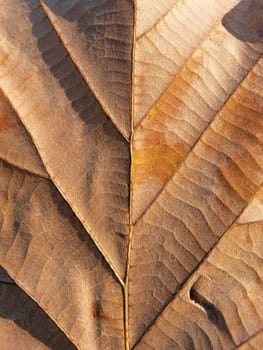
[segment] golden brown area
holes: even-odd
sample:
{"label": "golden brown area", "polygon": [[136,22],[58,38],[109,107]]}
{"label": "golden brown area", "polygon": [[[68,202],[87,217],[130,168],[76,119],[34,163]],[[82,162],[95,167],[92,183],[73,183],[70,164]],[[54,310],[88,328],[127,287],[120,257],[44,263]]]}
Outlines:
{"label": "golden brown area", "polygon": [[181,144],[172,145],[166,144],[166,142],[164,134],[157,133],[153,133],[155,138],[152,140],[145,138],[141,143],[140,149],[135,149],[133,152],[133,178],[136,184],[140,184],[146,181],[151,178],[156,180],[160,184],[164,184],[173,174],[175,170],[180,162],[185,156],[187,152]]}
{"label": "golden brown area", "polygon": [[263,205],[263,188],[258,192],[257,197],[262,203]]}
{"label": "golden brown area", "polygon": [[110,319],[110,316],[106,315],[103,311],[103,309],[101,303],[97,300],[92,303],[92,314],[94,318],[98,318],[105,319],[105,320]]}
{"label": "golden brown area", "polygon": [[[156,180],[160,185],[164,185],[174,173],[179,164],[186,156],[190,146],[187,140],[183,140],[176,135],[176,131],[169,127],[169,123],[173,123],[177,120],[177,127],[179,127],[180,121],[176,114],[184,107],[183,96],[186,95],[191,87],[190,83],[199,78],[196,72],[203,62],[202,57],[197,57],[189,59],[187,66],[183,67],[174,80],[157,102],[148,113],[140,125],[135,129],[134,138],[133,161],[132,170],[134,186],[138,184],[146,183],[150,179]],[[141,75],[140,80],[145,79]]]}
{"label": "golden brown area", "polygon": [[[5,98],[2,94],[0,94],[0,132],[3,131],[16,127],[16,123],[14,121],[11,117],[13,110],[11,109],[9,104]],[[1,93],[1,89],[0,92]]]}

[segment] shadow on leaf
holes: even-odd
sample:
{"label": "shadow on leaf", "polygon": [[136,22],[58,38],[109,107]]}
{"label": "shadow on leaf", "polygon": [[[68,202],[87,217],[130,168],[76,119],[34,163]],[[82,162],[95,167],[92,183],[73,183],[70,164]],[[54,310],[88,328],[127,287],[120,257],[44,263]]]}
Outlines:
{"label": "shadow on leaf", "polygon": [[[75,350],[75,347],[49,317],[39,308],[37,304],[28,297],[20,288],[13,284],[0,283],[0,328],[1,342],[2,346],[7,346],[13,349],[15,346],[19,347],[19,342],[26,340],[26,344],[32,344],[32,349],[38,346],[39,342],[46,345],[48,349],[65,350]],[[14,328],[10,327],[10,321],[14,323]],[[23,329],[26,333],[22,331]]]}
{"label": "shadow on leaf", "polygon": [[238,39],[241,41],[251,43],[263,43],[263,4],[262,0],[243,0],[223,17],[222,23],[227,30]]}

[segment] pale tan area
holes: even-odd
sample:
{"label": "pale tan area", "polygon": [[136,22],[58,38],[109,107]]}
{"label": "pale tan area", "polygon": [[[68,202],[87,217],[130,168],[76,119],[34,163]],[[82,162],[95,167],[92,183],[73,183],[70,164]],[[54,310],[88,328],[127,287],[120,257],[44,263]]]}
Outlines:
{"label": "pale tan area", "polygon": [[136,36],[137,38],[143,35],[153,27],[160,20],[173,8],[175,4],[182,0],[164,0],[160,1],[146,0],[137,0],[137,10],[136,15],[137,13]]}
{"label": "pale tan area", "polygon": [[241,217],[239,219],[239,223],[242,224],[246,223],[259,221],[263,221],[263,188],[261,188],[253,199],[248,207],[243,213]]}
{"label": "pale tan area", "polygon": [[135,126],[142,120],[153,105],[161,96],[164,90],[172,81],[180,68],[202,42],[202,41],[208,37],[211,30],[213,30],[216,24],[220,23],[223,15],[239,2],[238,0],[222,0],[218,1],[204,0],[186,0],[188,1],[179,0],[175,5],[151,30],[137,40],[135,44],[134,83],[134,122]]}

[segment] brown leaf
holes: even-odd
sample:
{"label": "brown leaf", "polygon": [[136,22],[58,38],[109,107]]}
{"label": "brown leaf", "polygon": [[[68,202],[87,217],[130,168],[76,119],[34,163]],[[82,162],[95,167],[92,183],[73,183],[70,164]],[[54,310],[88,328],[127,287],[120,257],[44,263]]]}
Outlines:
{"label": "brown leaf", "polygon": [[41,160],[39,156],[31,139],[27,133],[15,112],[7,99],[4,95],[0,89],[0,158],[9,162],[20,168],[39,175],[44,177],[48,177]]}
{"label": "brown leaf", "polygon": [[[262,145],[263,107],[253,112],[254,106],[259,106],[263,95],[254,89],[254,77],[263,78],[263,60],[260,60],[253,70],[244,81],[204,133],[157,199],[137,223],[134,228],[134,238],[132,248],[130,276],[133,282],[130,286],[130,312],[131,318],[135,325],[135,334],[142,331],[142,325],[137,321],[142,318],[149,322],[177,290],[184,281],[200,262],[239,215],[253,195],[259,188],[263,181]],[[248,129],[251,118],[258,127]]]}
{"label": "brown leaf", "polygon": [[[11,278],[0,272],[0,286],[10,291],[10,301],[14,300],[19,293],[28,300],[23,310],[27,310],[26,323],[36,319],[30,305],[39,305],[47,322],[36,322],[37,332],[58,332],[55,325],[47,326],[49,316],[78,349],[204,350],[261,349],[263,325],[263,253],[263,206],[262,202],[263,168],[263,8],[260,0],[164,0],[160,1],[138,0],[0,0],[0,227],[0,264]],[[50,344],[33,331],[27,335],[12,321],[10,333],[0,333],[0,341],[7,342],[6,334],[12,346],[19,340],[21,348],[66,348],[55,335]],[[20,306],[11,301],[10,312],[15,312]]]}
{"label": "brown leaf", "polygon": [[135,349],[186,349],[190,348],[199,349],[232,349],[246,341],[263,328],[263,315],[262,300],[263,296],[262,273],[263,262],[262,247],[263,227],[262,223],[254,223],[246,225],[237,225],[228,231],[212,252],[165,310]]}
{"label": "brown leaf", "polygon": [[[2,1],[5,9],[0,16],[0,20],[3,24],[2,38],[3,58],[7,55],[8,59],[0,69],[3,76],[3,90],[10,100],[30,134],[51,178],[64,197],[72,207],[75,213],[92,235],[94,240],[118,275],[124,277],[126,258],[129,215],[128,201],[129,163],[129,145],[107,117],[84,80],[76,66],[69,56],[66,49],[38,1],[27,1],[13,0],[8,2]],[[16,80],[12,75],[6,74],[6,70],[13,70],[16,66]],[[22,38],[15,34],[18,29],[24,33]],[[17,21],[17,25],[10,24],[15,15]]]}
{"label": "brown leaf", "polygon": [[[0,168],[1,180],[0,191],[2,195],[0,204],[2,209],[0,240],[0,263],[8,272],[13,280],[27,292],[48,314],[80,349],[87,349],[91,346],[119,348],[123,343],[123,308],[121,287],[113,276],[111,271],[77,219],[50,181],[25,173],[6,164],[2,163]],[[94,303],[99,304],[100,312],[94,314]]]}
{"label": "brown leaf", "polygon": [[261,330],[260,332],[250,338],[239,347],[235,348],[237,349],[240,350],[260,350],[262,346],[263,342],[263,333]]}
{"label": "brown leaf", "polygon": [[131,52],[133,24],[133,14],[132,1],[128,0],[120,0],[110,1],[100,0],[89,2],[82,0],[72,0],[67,3],[61,0],[41,0],[40,2],[59,37],[67,49],[69,54],[103,108],[116,126],[126,139],[130,137],[130,128],[131,68]]}
{"label": "brown leaf", "polygon": [[11,350],[46,350],[50,349],[65,350],[74,350],[76,348],[47,316],[28,296],[15,285],[0,283],[0,330],[1,348]]}

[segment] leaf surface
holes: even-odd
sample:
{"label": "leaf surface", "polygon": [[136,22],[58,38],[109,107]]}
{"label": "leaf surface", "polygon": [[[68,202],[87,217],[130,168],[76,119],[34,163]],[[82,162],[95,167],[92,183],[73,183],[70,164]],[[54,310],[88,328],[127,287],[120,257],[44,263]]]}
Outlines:
{"label": "leaf surface", "polygon": [[[6,63],[0,67],[1,83],[3,89],[26,128],[31,135],[44,163],[49,175],[89,232],[118,275],[123,276],[125,268],[129,214],[128,202],[129,162],[129,145],[107,117],[79,72],[39,2],[14,0],[8,2],[1,0],[5,10],[0,14],[4,29],[1,34],[2,58]],[[16,77],[8,73],[16,68]],[[24,33],[22,37],[15,35],[20,30]],[[15,15],[17,22],[16,26],[12,21]]]}
{"label": "leaf surface", "polygon": [[179,0],[166,0],[155,2],[149,0],[137,1],[136,26],[136,38],[143,36],[147,32],[159,21],[169,12],[178,1]]}
{"label": "leaf surface", "polygon": [[31,139],[27,133],[15,112],[7,99],[4,94],[0,90],[0,158],[11,163],[20,168],[39,175],[44,177],[48,177],[47,173]]}
{"label": "leaf surface", "polygon": [[[15,284],[8,284],[0,282],[0,330],[1,346],[3,349],[16,350],[46,350],[55,348],[58,350],[72,350],[76,349],[69,341],[66,337],[39,307],[22,291]],[[4,281],[10,280],[7,274]],[[5,274],[2,272],[1,276]]]}
{"label": "leaf surface", "polygon": [[252,337],[247,341],[239,347],[237,347],[237,349],[244,350],[260,350],[262,346],[263,340],[263,331],[259,332],[259,333]]}
{"label": "leaf surface", "polygon": [[134,181],[133,220],[137,220],[154,200],[196,143],[202,134],[222,108],[262,55],[262,45],[258,43],[253,44],[241,42],[234,37],[224,28],[222,24],[218,24],[210,33],[208,37],[186,62],[176,75],[173,81],[164,91],[162,95],[154,105],[141,123],[134,130],[134,158],[133,177]]}
{"label": "leaf surface", "polygon": [[262,223],[252,223],[245,225],[237,225],[228,231],[209,256],[168,306],[149,331],[135,349],[186,349],[190,348],[201,349],[232,349],[243,343],[256,333],[262,330],[263,325],[262,318],[262,299],[263,295],[262,276],[262,265],[263,261],[262,250]]}
{"label": "leaf surface", "polygon": [[2,162],[0,166],[1,184],[0,188],[2,213],[0,217],[1,228],[0,235],[0,263],[18,285],[36,301],[70,338],[79,349],[121,348],[124,343],[122,291],[113,274],[79,222],[61,196],[50,181],[24,172]]}
{"label": "leaf surface", "polygon": [[[228,1],[222,0],[212,3],[208,0],[201,1],[195,0],[190,0],[186,1],[180,0],[172,7],[170,11],[153,26],[151,30],[137,40],[135,44],[134,89],[135,89],[134,100],[134,122],[136,126],[144,117],[147,112],[160,97],[165,89],[172,81],[178,70],[184,63],[187,59],[209,34],[210,32],[221,19],[224,13],[231,9],[239,0],[234,0]],[[138,3],[143,2],[139,0]]]}
{"label": "leaf surface", "polygon": [[[254,106],[261,106],[262,92],[254,90],[254,77],[263,78],[263,62],[261,59],[246,79],[206,130],[184,162],[160,195],[134,227],[134,237],[132,247],[130,277],[132,281],[130,285],[130,314],[135,326],[135,333],[142,331],[140,324],[137,319],[145,318],[145,325],[162,309],[163,305],[184,281],[238,216],[254,194],[260,187],[263,182],[262,164],[262,115],[263,109],[254,111]],[[253,117],[253,129],[247,130],[251,119]],[[244,137],[244,130],[250,136]],[[258,121],[260,127],[254,127]]]}
{"label": "leaf surface", "polygon": [[132,1],[128,0],[119,0],[115,1],[109,0],[90,1],[78,0],[69,1],[53,0],[42,0],[40,2],[43,8],[79,70],[106,112],[123,135],[128,139],[130,135],[130,115],[131,107],[130,103],[131,93],[131,54],[133,23],[133,14]]}
{"label": "leaf surface", "polygon": [[[165,0],[159,1],[137,0],[0,0],[0,264],[10,277],[0,270],[0,295],[3,289],[0,310],[10,301],[10,314],[19,314],[22,330],[14,319],[7,328],[0,329],[0,339],[29,349],[70,348],[86,349],[143,350],[193,349],[200,350],[261,350],[263,325],[263,240],[263,34],[263,9],[261,0]],[[24,324],[34,327],[26,335]],[[42,331],[49,339],[37,336]]]}

